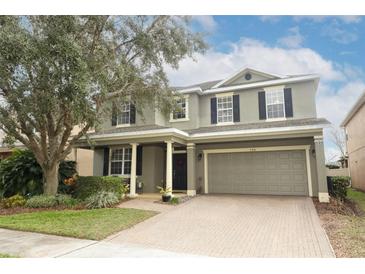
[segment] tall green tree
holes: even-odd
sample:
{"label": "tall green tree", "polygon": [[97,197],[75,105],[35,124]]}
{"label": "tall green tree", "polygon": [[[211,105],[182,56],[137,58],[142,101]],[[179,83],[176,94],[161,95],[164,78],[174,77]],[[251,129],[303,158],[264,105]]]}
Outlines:
{"label": "tall green tree", "polygon": [[[201,34],[193,32],[190,27],[190,18],[178,16],[1,16],[0,24],[0,127],[8,136],[17,139],[33,152],[43,172],[45,194],[53,194],[57,193],[59,163],[69,154],[74,144],[91,128],[97,126],[103,116],[111,111],[110,102],[117,103],[132,100],[139,111],[146,104],[155,104],[155,108],[167,113],[172,105],[172,95],[164,69],[166,65],[177,68],[180,61],[185,58],[192,58],[194,53],[204,51],[206,46]],[[75,135],[70,134],[75,126],[80,126],[80,131]]]}

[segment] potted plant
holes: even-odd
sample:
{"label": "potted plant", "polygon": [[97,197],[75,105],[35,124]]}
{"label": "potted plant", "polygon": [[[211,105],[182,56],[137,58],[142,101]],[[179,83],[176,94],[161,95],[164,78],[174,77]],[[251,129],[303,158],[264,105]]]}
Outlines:
{"label": "potted plant", "polygon": [[170,187],[166,188],[164,188],[159,186],[157,187],[160,191],[161,196],[162,194],[162,201],[164,202],[168,202],[171,200],[172,194],[171,196],[172,190]]}

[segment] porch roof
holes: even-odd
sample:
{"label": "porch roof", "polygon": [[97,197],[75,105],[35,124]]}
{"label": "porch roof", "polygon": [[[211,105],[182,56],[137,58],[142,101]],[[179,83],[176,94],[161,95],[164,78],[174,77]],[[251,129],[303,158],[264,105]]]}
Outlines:
{"label": "porch roof", "polygon": [[[98,131],[87,135],[89,139],[98,143],[119,142],[127,143],[132,141],[135,142],[144,142],[148,141],[161,142],[165,140],[173,140],[179,143],[184,144],[191,142],[210,142],[207,140],[224,140],[228,141],[239,138],[254,137],[264,136],[274,138],[275,135],[292,134],[302,134],[304,133],[311,137],[312,132],[317,132],[330,124],[325,118],[311,118],[309,119],[298,119],[279,121],[263,122],[222,126],[216,126],[202,127],[185,131],[174,128],[155,125],[146,126],[126,127],[116,128],[108,130]],[[79,141],[79,145],[85,145],[86,139],[85,137]]]}

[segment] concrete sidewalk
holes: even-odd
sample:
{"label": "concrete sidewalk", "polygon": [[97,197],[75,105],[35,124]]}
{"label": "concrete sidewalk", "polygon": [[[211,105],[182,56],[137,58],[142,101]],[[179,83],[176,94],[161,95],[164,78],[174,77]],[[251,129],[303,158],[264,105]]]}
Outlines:
{"label": "concrete sidewalk", "polygon": [[0,229],[0,253],[4,253],[21,257],[31,258],[50,257],[94,258],[130,257],[195,257],[192,255],[172,252],[151,248],[147,248],[142,245],[130,244],[115,244],[102,241],[96,241],[57,236],[37,233],[17,231],[14,230]]}

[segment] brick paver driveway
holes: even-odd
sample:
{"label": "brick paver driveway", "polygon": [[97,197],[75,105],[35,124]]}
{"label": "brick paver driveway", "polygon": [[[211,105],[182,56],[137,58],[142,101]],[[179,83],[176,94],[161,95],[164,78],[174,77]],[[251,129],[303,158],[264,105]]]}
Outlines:
{"label": "brick paver driveway", "polygon": [[107,240],[114,243],[130,243],[143,245],[148,247],[193,254],[220,257],[334,257],[330,244],[322,227],[311,198],[299,197],[257,196],[241,195],[209,195],[197,197],[185,203],[166,211],[119,234]]}

